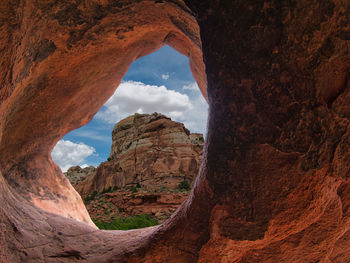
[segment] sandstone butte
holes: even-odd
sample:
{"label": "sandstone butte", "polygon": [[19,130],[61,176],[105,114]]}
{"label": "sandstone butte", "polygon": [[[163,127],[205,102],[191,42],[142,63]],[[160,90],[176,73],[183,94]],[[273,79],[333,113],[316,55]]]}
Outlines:
{"label": "sandstone butte", "polygon": [[98,194],[107,189],[120,188],[128,186],[136,186],[148,189],[170,188],[175,190],[182,181],[192,182],[199,170],[203,145],[203,136],[200,134],[191,134],[182,123],[176,122],[165,116],[157,113],[151,114],[136,114],[126,118],[117,123],[114,128],[112,134],[112,141],[111,152],[107,162],[102,163],[97,169],[88,173],[84,179],[73,186],[83,196],[91,195],[95,190]]}
{"label": "sandstone butte", "polygon": [[79,166],[71,167],[65,174],[79,194],[87,199],[97,193],[102,193],[100,197],[85,203],[90,216],[96,220],[110,221],[111,217],[130,216],[145,214],[154,217],[161,223],[171,215],[184,200],[187,192],[179,190],[179,185],[184,181],[192,183],[199,171],[204,140],[202,134],[195,133],[191,134],[182,123],[176,122],[165,116],[157,113],[149,114],[136,114],[119,121],[113,129],[111,151],[108,161],[101,163],[96,169],[92,167],[80,168]]}
{"label": "sandstone butte", "polygon": [[[293,1],[255,0],[214,1],[210,0],[159,0],[23,1],[2,0],[0,7],[0,262],[186,262],[233,262],[237,263],[274,262],[350,262],[350,104],[350,3],[346,0],[297,0]],[[51,158],[50,152],[59,139],[70,131],[87,123],[115,90],[132,61],[154,51],[166,43],[188,57],[192,73],[209,104],[208,126],[201,167],[188,197],[171,217],[159,226],[131,231],[100,231],[93,224],[80,197]]]}

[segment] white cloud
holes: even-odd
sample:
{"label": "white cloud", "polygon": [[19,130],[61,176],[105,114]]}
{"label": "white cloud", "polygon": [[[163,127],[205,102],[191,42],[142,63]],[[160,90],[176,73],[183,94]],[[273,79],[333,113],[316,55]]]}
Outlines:
{"label": "white cloud", "polygon": [[113,96],[105,103],[104,108],[97,113],[96,117],[110,123],[114,124],[124,118],[134,114],[135,112],[140,113],[149,113],[158,112],[170,117],[174,120],[184,123],[186,127],[192,132],[196,132],[205,133],[208,113],[208,105],[206,101],[203,97],[196,83],[194,82],[181,88],[186,92],[190,91],[191,101],[188,95],[173,90],[169,90],[164,86],[155,86],[147,85],[141,82],[128,81],[120,84]]}
{"label": "white cloud", "polygon": [[163,80],[168,80],[170,76],[169,76],[168,72],[167,74],[162,74],[161,77]]}
{"label": "white cloud", "polygon": [[83,143],[75,143],[68,140],[60,140],[56,145],[53,150],[51,154],[53,159],[61,168],[64,173],[72,166],[80,165],[85,166],[85,159],[96,151],[94,148]]}
{"label": "white cloud", "polygon": [[129,81],[120,84],[113,96],[105,103],[105,109],[100,110],[97,114],[96,117],[111,123],[115,123],[124,118],[137,112],[140,113],[150,113],[157,112],[162,113],[172,118],[176,119],[184,117],[187,111],[191,110],[193,107],[188,96],[173,90],[169,90],[164,86],[157,86],[147,85],[141,82]]}
{"label": "white cloud", "polygon": [[180,121],[184,123],[185,127],[189,129],[192,133],[194,132],[201,133],[205,135],[206,131],[207,120],[208,114],[208,106],[207,102],[204,98],[196,83],[195,82],[187,86],[182,87],[183,91],[185,87],[193,87],[191,90],[191,95],[192,109],[186,112],[186,113],[183,117],[178,119],[178,121]]}
{"label": "white cloud", "polygon": [[192,82],[192,83],[188,85],[184,85],[182,88],[182,90],[186,90],[197,91],[199,90],[199,88],[196,82]]}
{"label": "white cloud", "polygon": [[92,130],[80,130],[76,132],[76,136],[78,136],[84,138],[90,139],[103,142],[109,142],[111,141],[111,137],[106,136],[102,135],[99,134],[98,131]]}

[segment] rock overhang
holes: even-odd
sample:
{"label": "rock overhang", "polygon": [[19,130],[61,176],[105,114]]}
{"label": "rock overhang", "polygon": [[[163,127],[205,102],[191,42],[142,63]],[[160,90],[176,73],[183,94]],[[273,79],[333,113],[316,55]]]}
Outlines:
{"label": "rock overhang", "polygon": [[[1,237],[0,259],[6,262],[72,261],[167,262],[212,262],[214,254],[216,261],[255,262],[289,262],[327,260],[342,262],[350,260],[348,249],[349,150],[348,72],[349,44],[347,40],[349,4],[345,1],[323,1],[309,5],[309,1],[288,2],[264,1],[241,1],[216,3],[192,0],[183,1],[110,1],[43,3],[5,1],[1,3],[2,41],[0,132],[0,153],[0,167],[1,207],[0,220],[6,231]],[[82,223],[45,212],[28,201],[28,194],[34,194],[34,200],[49,200],[58,211],[66,211],[68,216],[83,219],[72,211],[84,211],[83,203],[76,202],[79,198],[48,155],[59,138],[69,131],[86,123],[113,92],[113,84],[122,78],[132,60],[153,51],[166,43],[190,57],[192,71],[200,87],[206,84],[200,46],[201,41],[208,80],[208,99],[210,106],[209,127],[201,170],[189,197],[172,217],[159,227],[122,233],[98,231]],[[94,94],[94,101],[88,94]],[[83,213],[88,223],[88,215]]]}

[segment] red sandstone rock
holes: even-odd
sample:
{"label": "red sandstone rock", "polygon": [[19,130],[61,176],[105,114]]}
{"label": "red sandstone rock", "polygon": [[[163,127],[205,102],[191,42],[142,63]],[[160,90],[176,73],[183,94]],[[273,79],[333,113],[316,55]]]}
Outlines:
{"label": "red sandstone rock", "polygon": [[92,200],[88,202],[86,206],[91,217],[95,220],[109,222],[113,218],[139,215],[141,214],[145,214],[157,219],[161,223],[165,221],[181,204],[186,198],[188,193],[184,192],[164,192],[158,191],[150,192],[140,188],[139,191],[135,193],[125,190],[119,190],[112,193],[106,193],[97,196]]}
{"label": "red sandstone rock", "polygon": [[84,196],[89,195],[95,191],[99,193],[107,189],[119,188],[127,186],[138,186],[148,189],[158,189],[162,187],[169,188],[177,188],[180,182],[185,181],[192,182],[198,173],[201,160],[201,154],[203,146],[203,135],[199,134],[192,134],[186,129],[182,123],[173,121],[162,114],[155,113],[153,114],[136,114],[122,120],[115,125],[112,134],[112,146],[109,161],[103,163],[83,180],[74,186],[79,193]]}
{"label": "red sandstone rock", "polygon": [[[49,154],[56,143],[64,134],[88,122],[114,91],[132,61],[155,50],[168,43],[190,57],[190,66],[203,92],[205,92],[204,66],[202,60],[198,27],[194,19],[183,4],[169,3],[158,3],[150,2],[130,3],[126,1],[118,3],[103,1],[77,4],[68,1],[55,6],[48,2],[17,4],[6,1],[1,4],[1,10],[8,10],[2,13],[2,31],[12,35],[2,41],[3,46],[12,41],[11,45],[4,49],[3,61],[1,71],[5,71],[10,77],[2,79],[2,92],[0,130],[1,138],[0,152],[5,153],[1,155],[0,162],[1,169],[8,182],[28,198],[32,198],[36,205],[52,212],[72,217],[92,224],[80,198],[71,187],[58,168],[52,161]],[[35,25],[29,20],[34,17],[41,17]],[[22,184],[23,170],[27,178]],[[158,10],[156,15],[149,16],[154,10]],[[133,19],[129,18],[132,7]],[[20,27],[12,32],[16,26]]]}
{"label": "red sandstone rock", "polygon": [[[350,147],[349,108],[349,1],[338,0],[258,1],[233,1],[174,0],[154,1],[4,1],[0,2],[0,101],[0,261],[5,262],[200,262],[334,262],[350,262],[349,151]],[[57,141],[68,132],[87,123],[112,93],[132,61],[157,49],[166,42],[190,57],[191,69],[205,95],[204,67],[201,58],[201,44],[206,67],[210,113],[202,166],[190,195],[173,215],[159,227],[130,231],[100,231],[74,219],[91,223],[80,198],[51,159],[50,152]]]}

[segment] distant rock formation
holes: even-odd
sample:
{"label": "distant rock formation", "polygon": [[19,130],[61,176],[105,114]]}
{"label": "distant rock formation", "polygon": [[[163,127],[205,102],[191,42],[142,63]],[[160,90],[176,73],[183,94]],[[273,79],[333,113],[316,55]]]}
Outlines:
{"label": "distant rock formation", "polygon": [[77,184],[78,182],[82,180],[89,174],[93,173],[96,169],[95,167],[91,166],[83,168],[82,168],[79,166],[72,166],[64,173],[68,179],[71,183],[73,185]]}
{"label": "distant rock formation", "polygon": [[75,186],[76,190],[83,196],[89,195],[95,191],[100,192],[117,187],[119,188],[127,186],[139,186],[146,189],[156,189],[161,187],[172,188],[178,187],[179,183],[185,180],[191,182],[198,172],[201,161],[201,156],[204,142],[203,135],[197,133],[191,134],[189,130],[181,123],[173,121],[169,118],[159,113],[147,114],[136,114],[122,120],[115,125],[112,134],[112,143],[111,152],[107,162],[102,163],[96,170],[92,169],[86,173],[83,169],[72,168],[67,172],[68,178],[85,178],[81,181],[74,179],[77,183]]}

